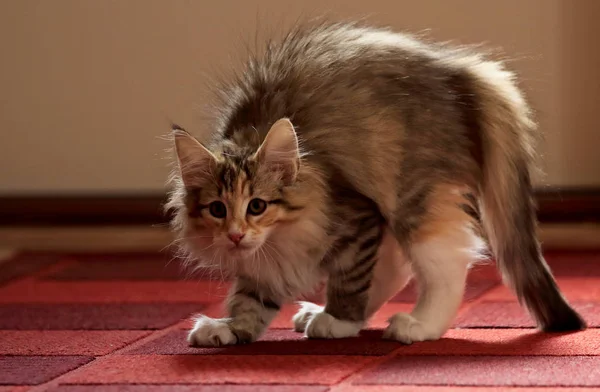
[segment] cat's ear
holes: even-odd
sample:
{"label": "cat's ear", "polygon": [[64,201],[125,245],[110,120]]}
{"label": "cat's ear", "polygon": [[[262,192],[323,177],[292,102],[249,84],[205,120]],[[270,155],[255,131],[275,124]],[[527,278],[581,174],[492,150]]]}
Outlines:
{"label": "cat's ear", "polygon": [[270,169],[282,173],[282,178],[286,184],[290,184],[294,182],[298,173],[300,162],[300,156],[298,140],[293,124],[286,118],[282,118],[273,124],[256,154],[256,159],[262,164],[267,165]]}
{"label": "cat's ear", "polygon": [[197,182],[204,180],[213,172],[212,168],[216,165],[217,161],[216,157],[205,147],[201,143],[182,128],[173,124],[172,131],[181,177],[186,186],[190,186],[197,185]]}

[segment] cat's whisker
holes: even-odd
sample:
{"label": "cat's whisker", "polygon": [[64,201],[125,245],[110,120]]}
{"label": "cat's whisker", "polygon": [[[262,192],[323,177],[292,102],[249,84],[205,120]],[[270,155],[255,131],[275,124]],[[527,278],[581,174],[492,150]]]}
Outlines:
{"label": "cat's whisker", "polygon": [[225,278],[223,274],[222,256],[220,251],[218,249],[219,259],[219,269],[221,276],[221,283],[223,283],[225,282]]}
{"label": "cat's whisker", "polygon": [[274,257],[270,254],[269,249],[264,249],[263,251],[265,255],[265,256],[272,264],[276,264],[277,262]]}
{"label": "cat's whisker", "polygon": [[161,252],[162,252],[169,248],[182,242],[189,242],[190,240],[201,239],[210,238],[214,238],[211,236],[194,235],[194,236],[185,237],[181,237],[173,239],[169,244],[163,247],[160,251]]}
{"label": "cat's whisker", "polygon": [[[262,265],[260,258],[257,253],[258,252],[256,252],[252,254],[252,260],[253,264],[256,264],[256,276],[258,278],[254,280],[256,280],[256,292],[259,292],[260,269],[260,267],[261,263]],[[258,250],[261,251],[260,247]]]}
{"label": "cat's whisker", "polygon": [[271,241],[267,239],[264,243],[268,248],[275,252],[278,257],[280,262],[284,262],[282,254],[278,251],[274,243]]}

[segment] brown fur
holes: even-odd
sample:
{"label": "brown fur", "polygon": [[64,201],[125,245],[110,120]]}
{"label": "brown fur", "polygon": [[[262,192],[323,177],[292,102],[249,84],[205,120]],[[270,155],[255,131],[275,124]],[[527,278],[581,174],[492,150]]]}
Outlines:
{"label": "brown fur", "polygon": [[[431,307],[444,296],[430,282],[437,271],[419,263],[441,263],[437,250],[429,252],[424,244],[434,243],[452,247],[453,238],[474,250],[470,253],[455,249],[457,266],[478,260],[478,245],[485,236],[507,279],[544,329],[581,329],[585,324],[563,299],[541,255],[535,237],[535,221],[529,176],[535,128],[529,109],[510,73],[502,65],[470,50],[427,43],[409,36],[352,24],[324,23],[294,28],[281,42],[268,44],[265,54],[251,57],[244,72],[223,88],[219,117],[212,141],[204,148],[177,130],[179,170],[175,175],[175,186],[168,207],[176,210],[173,227],[183,237],[196,237],[185,243],[191,255],[204,263],[217,257],[210,245],[232,228],[264,239],[257,248],[242,258],[225,256],[218,264],[246,282],[257,282],[257,291],[244,298],[279,303],[311,290],[323,274],[329,276],[327,305],[324,312],[340,321],[364,322],[374,267],[386,227],[393,234],[397,243],[411,258],[418,276],[433,294],[422,293],[423,298],[414,313],[422,320],[399,317],[390,335],[406,342],[414,338],[399,330],[412,322],[429,323],[439,329],[449,320],[431,321]],[[231,215],[220,221],[211,218],[205,205],[222,199]],[[256,196],[268,202],[267,210],[258,218],[247,214],[247,203]],[[452,267],[460,288],[467,274]],[[423,336],[439,337],[440,331],[430,332],[424,324]],[[462,291],[456,288],[451,295],[460,296]],[[240,300],[234,291],[231,302]]]}

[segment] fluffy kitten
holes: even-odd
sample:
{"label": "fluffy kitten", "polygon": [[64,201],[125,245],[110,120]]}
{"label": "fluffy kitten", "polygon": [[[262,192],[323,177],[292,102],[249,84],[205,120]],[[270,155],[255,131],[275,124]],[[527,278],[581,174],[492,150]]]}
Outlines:
{"label": "fluffy kitten", "polygon": [[585,323],[563,298],[542,256],[535,235],[535,217],[530,178],[535,127],[529,109],[510,72],[500,64],[468,50],[426,43],[403,34],[351,24],[326,23],[295,28],[278,43],[269,43],[263,56],[251,58],[242,74],[224,89],[218,124],[211,142],[204,145],[177,126],[172,130],[179,163],[168,208],[176,211],[172,223],[189,255],[199,265],[217,267],[235,279],[227,302],[229,315],[223,319],[199,318],[189,336],[190,345],[224,345],[256,341],[283,304],[311,290],[326,276],[326,306],[304,303],[294,318],[295,328],[312,338],[339,338],[357,335],[369,317],[404,286],[414,273],[421,289],[413,313],[393,315],[383,336],[406,343],[440,338],[452,322],[463,296],[468,267],[483,257],[487,242],[506,280],[543,330],[560,331],[584,329]]}

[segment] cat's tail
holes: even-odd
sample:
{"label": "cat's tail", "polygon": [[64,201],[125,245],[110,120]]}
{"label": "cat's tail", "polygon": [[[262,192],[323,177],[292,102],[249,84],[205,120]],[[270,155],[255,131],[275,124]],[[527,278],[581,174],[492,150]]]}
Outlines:
{"label": "cat's tail", "polygon": [[546,331],[567,331],[584,329],[586,325],[580,316],[567,302],[561,293],[543,256],[536,235],[536,217],[530,175],[532,165],[536,126],[531,117],[530,110],[514,81],[512,73],[504,69],[501,63],[478,61],[467,66],[472,80],[479,126],[482,151],[482,179],[480,193],[482,222],[492,250],[505,282],[513,289],[522,305],[526,306],[541,328]]}

